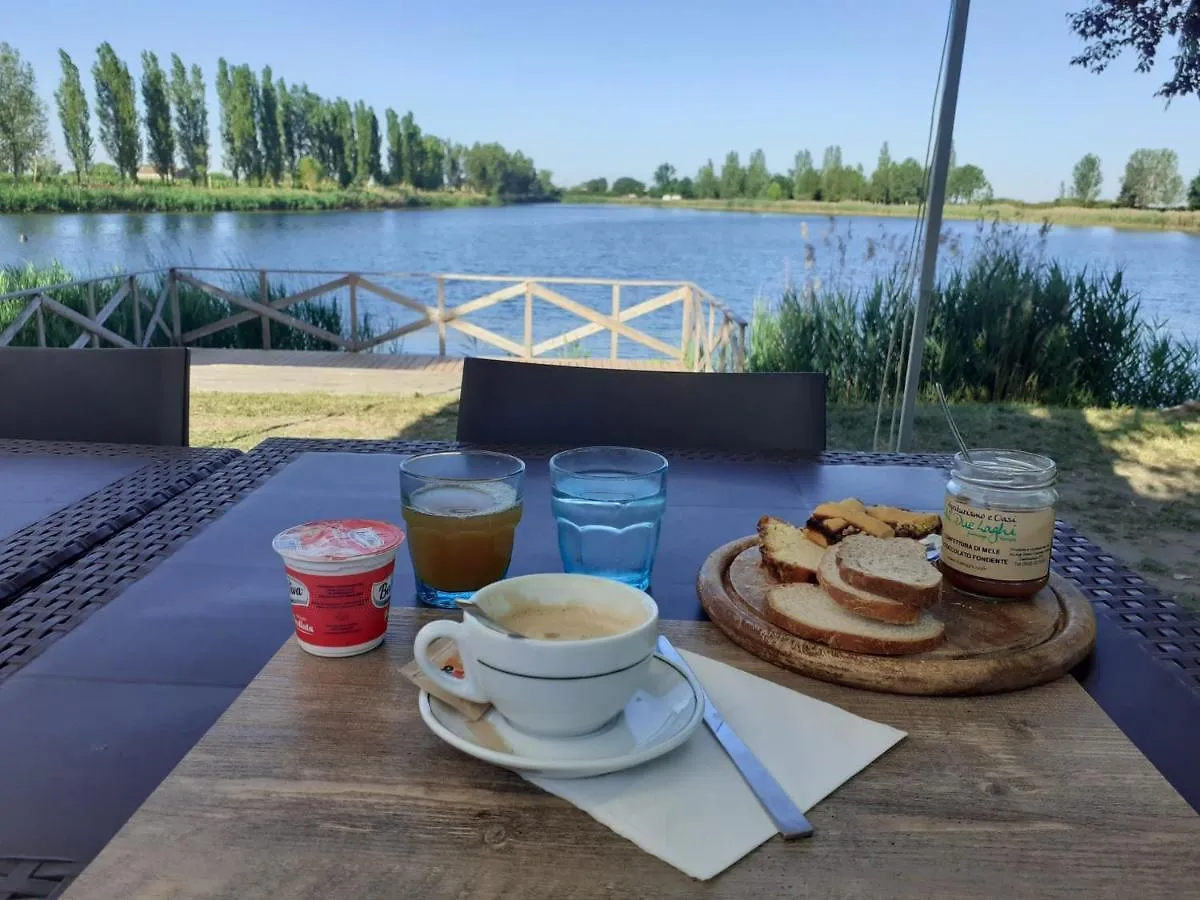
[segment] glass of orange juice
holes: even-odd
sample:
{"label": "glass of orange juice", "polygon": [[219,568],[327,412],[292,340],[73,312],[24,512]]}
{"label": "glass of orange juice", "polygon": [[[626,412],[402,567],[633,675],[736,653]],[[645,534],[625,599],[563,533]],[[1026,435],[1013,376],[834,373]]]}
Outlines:
{"label": "glass of orange juice", "polygon": [[520,459],[506,454],[479,450],[433,452],[412,457],[401,463],[401,490],[408,545],[415,575],[418,602],[440,608],[454,608],[457,598],[469,598],[477,590],[505,577],[510,564],[515,531],[522,515],[522,493],[525,465]]}

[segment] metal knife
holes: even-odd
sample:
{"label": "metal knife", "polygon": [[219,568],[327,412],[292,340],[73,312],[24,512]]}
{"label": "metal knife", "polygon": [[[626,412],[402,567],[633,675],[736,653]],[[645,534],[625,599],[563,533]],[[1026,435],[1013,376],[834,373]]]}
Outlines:
{"label": "metal knife", "polygon": [[[725,721],[705,692],[704,699],[704,721],[786,840],[808,837],[813,834],[813,827],[806,817],[755,755],[742,741]],[[657,652],[695,677],[690,667],[665,636],[659,636],[657,644]]]}

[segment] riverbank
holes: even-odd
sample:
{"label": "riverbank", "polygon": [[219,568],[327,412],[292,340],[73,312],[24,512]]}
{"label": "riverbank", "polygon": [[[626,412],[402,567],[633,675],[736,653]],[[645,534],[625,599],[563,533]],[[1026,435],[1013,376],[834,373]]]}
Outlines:
{"label": "riverbank", "polygon": [[[1005,222],[1059,225],[1079,227],[1108,227],[1136,230],[1174,231],[1200,233],[1200,211],[1165,211],[1110,207],[1080,207],[1049,204],[1003,203],[965,205],[946,204],[943,218],[962,220],[984,219]],[[695,199],[668,201],[653,198],[615,197],[584,193],[566,193],[563,198],[564,203],[603,204],[708,210],[841,217],[873,216],[895,218],[914,218],[918,208],[913,205],[889,205],[855,201],[828,202],[784,200],[775,201],[746,199],[720,200]]]}
{"label": "riverbank", "polygon": [[432,192],[385,188],[304,190],[299,188],[238,186],[199,187],[188,184],[110,185],[83,186],[64,184],[0,184],[0,213],[153,212],[218,212],[363,210],[398,208],[438,208],[484,206],[497,202],[486,195],[468,192]]}
{"label": "riverbank", "polygon": [[[1061,462],[1059,514],[1184,604],[1200,610],[1200,560],[1193,550],[1200,523],[1200,419],[1176,421],[1156,412],[1125,409],[1080,409],[1012,404],[956,404],[953,411],[960,426],[977,445],[1022,447],[1047,453]],[[193,391],[191,406],[191,444],[250,448],[269,437],[359,438],[455,440],[458,408],[457,394],[436,396],[356,395],[320,393],[242,394]],[[831,449],[870,450],[874,428],[874,405],[828,405],[828,445]],[[915,451],[949,452],[954,449],[939,408],[921,404],[916,416]]]}

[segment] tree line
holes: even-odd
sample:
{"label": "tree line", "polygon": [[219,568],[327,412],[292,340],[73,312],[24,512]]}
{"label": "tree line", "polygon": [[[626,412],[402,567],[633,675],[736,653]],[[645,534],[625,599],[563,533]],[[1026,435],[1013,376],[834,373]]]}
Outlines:
{"label": "tree line", "polygon": [[[1179,172],[1178,156],[1173,150],[1143,148],[1133,152],[1126,163],[1114,206],[1140,208],[1177,206],[1185,201],[1190,209],[1200,209],[1200,174],[1195,177],[1185,191],[1184,179]],[[1060,187],[1060,198],[1085,205],[1097,203],[1103,182],[1101,161],[1097,155],[1090,153],[1080,159],[1073,169],[1070,191],[1064,185]]]}
{"label": "tree line", "polygon": [[[375,110],[364,102],[322,97],[306,86],[275,77],[270,65],[256,73],[248,64],[231,65],[223,58],[218,60],[215,85],[219,105],[217,127],[223,161],[234,183],[289,185],[313,189],[328,179],[343,188],[376,184],[435,191],[467,189],[506,199],[548,199],[556,194],[549,170],[537,170],[531,158],[495,143],[466,146],[422,132],[411,111],[401,116],[392,108],[385,109],[383,129]],[[155,53],[143,51],[140,84],[136,84],[127,65],[106,41],[99,46],[91,69],[98,139],[121,180],[136,181],[144,159],[163,181],[185,178],[198,185],[210,183],[210,133],[204,74],[197,64],[188,65],[174,52],[165,68]],[[51,156],[45,106],[37,95],[33,69],[8,43],[0,43],[0,166],[15,178],[56,173],[58,166]],[[97,164],[90,105],[80,69],[66,52],[60,49],[61,78],[54,96],[67,154],[79,183],[88,178]]]}
{"label": "tree line", "polygon": [[[617,178],[610,186],[605,178],[592,179],[576,189],[596,194],[679,197],[683,199],[713,199],[798,200],[832,202],[850,200],[890,204],[917,204],[925,200],[927,169],[912,156],[896,162],[886,142],[882,145],[874,171],[868,176],[861,163],[852,166],[844,162],[841,146],[835,145],[826,148],[818,168],[809,150],[798,150],[787,173],[771,173],[762,149],[755,150],[744,167],[737,152],[730,150],[718,172],[710,158],[699,170],[695,177],[678,177],[676,167],[665,162],[656,168],[649,185],[630,177]],[[953,154],[946,192],[952,202],[980,202],[991,199],[992,190],[981,168],[972,164],[958,165]]]}

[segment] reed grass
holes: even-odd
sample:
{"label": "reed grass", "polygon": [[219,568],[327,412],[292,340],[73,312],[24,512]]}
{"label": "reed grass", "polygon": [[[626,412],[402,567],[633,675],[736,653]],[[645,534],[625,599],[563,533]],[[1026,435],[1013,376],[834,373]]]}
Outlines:
{"label": "reed grass", "polygon": [[[1200,348],[1145,320],[1138,297],[1127,287],[1122,271],[1075,271],[1044,257],[1044,235],[1033,241],[1013,226],[993,225],[983,229],[969,258],[954,255],[935,288],[930,311],[921,384],[941,383],[953,398],[964,401],[1045,403],[1073,407],[1161,407],[1200,396]],[[820,371],[828,373],[830,399],[846,403],[870,403],[899,394],[913,316],[913,269],[898,242],[889,261],[874,261],[877,271],[865,290],[848,285],[845,239],[832,242],[836,255],[829,278],[809,274],[804,283],[788,288],[776,302],[757,304],[750,335],[749,365],[753,371]]]}
{"label": "reed grass", "polygon": [[0,213],[137,212],[310,211],[357,209],[457,207],[489,204],[490,200],[480,195],[458,192],[430,192],[388,188],[307,190],[279,187],[199,187],[188,185],[103,185],[83,186],[59,182],[45,184],[0,182]]}

